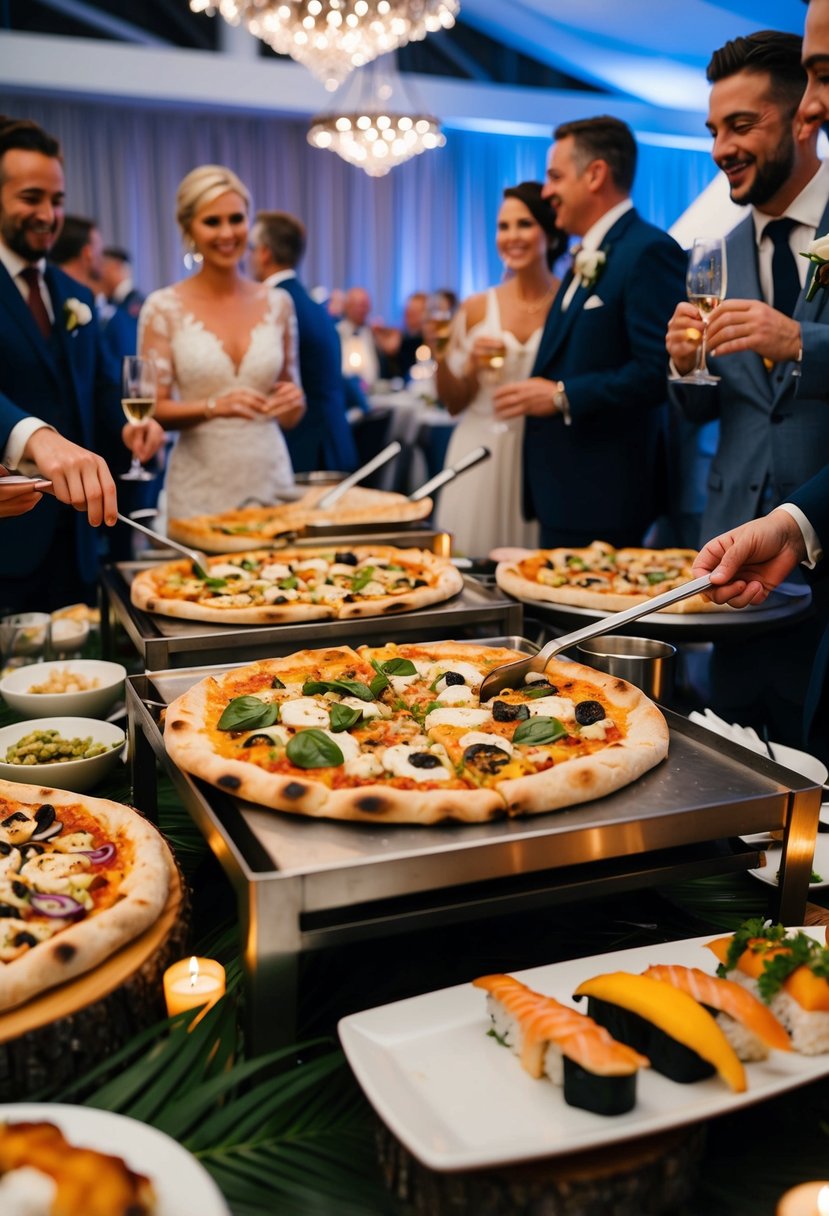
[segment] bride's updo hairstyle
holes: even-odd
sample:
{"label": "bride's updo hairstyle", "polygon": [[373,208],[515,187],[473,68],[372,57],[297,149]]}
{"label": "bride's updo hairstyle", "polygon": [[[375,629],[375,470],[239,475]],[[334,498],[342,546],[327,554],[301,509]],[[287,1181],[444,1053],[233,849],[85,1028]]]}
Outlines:
{"label": "bride's updo hairstyle", "polygon": [[244,199],[248,215],[251,209],[251,196],[246,186],[231,169],[218,165],[203,165],[194,169],[186,175],[179,185],[176,196],[176,218],[184,238],[189,239],[192,219],[200,209],[228,191],[236,192]]}
{"label": "bride's updo hairstyle", "polygon": [[568,239],[567,234],[557,227],[555,211],[547,200],[542,197],[542,183],[535,181],[526,181],[503,190],[503,198],[515,198],[524,205],[545,233],[547,240],[547,252],[546,257],[548,268],[552,269],[555,262],[567,248]]}

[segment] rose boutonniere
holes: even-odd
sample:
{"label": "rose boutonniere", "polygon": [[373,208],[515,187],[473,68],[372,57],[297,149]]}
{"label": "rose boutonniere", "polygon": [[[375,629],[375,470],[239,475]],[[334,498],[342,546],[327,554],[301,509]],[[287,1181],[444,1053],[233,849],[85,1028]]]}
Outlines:
{"label": "rose boutonniere", "polygon": [[801,255],[809,259],[813,264],[812,277],[807,290],[806,301],[811,301],[817,293],[818,288],[829,289],[829,233],[815,239]]}
{"label": "rose boutonniere", "polygon": [[607,256],[605,252],[601,250],[580,249],[576,254],[574,260],[574,272],[579,278],[581,287],[594,288],[606,264]]}
{"label": "rose boutonniere", "polygon": [[92,320],[92,310],[87,304],[73,297],[65,300],[63,307],[66,331],[71,332],[79,327],[84,326]]}

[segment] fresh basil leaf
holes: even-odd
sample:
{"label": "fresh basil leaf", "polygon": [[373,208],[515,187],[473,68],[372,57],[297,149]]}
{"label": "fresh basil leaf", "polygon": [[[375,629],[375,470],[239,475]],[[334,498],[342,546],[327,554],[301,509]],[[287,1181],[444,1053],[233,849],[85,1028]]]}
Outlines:
{"label": "fresh basil leaf", "polygon": [[325,681],[308,679],[303,685],[302,692],[304,696],[334,692],[344,695],[354,696],[363,701],[374,701],[374,695],[370,687],[363,682],[348,679]]}
{"label": "fresh basil leaf", "polygon": [[204,579],[205,585],[208,589],[215,590],[221,589],[227,587],[227,580],[223,578],[214,578],[209,576]]}
{"label": "fresh basil leaf", "polygon": [[258,567],[257,568],[257,563],[253,562],[248,559],[243,559],[240,563],[241,568],[247,571],[256,571]]}
{"label": "fresh basil leaf", "polygon": [[370,689],[376,699],[383,691],[391,686],[390,681],[377,660],[371,659],[371,665],[378,674],[371,680]]}
{"label": "fresh basil leaf", "polygon": [[535,688],[525,687],[520,690],[522,694],[529,699],[537,699],[542,697],[555,695],[549,686],[543,686]]}
{"label": "fresh basil leaf", "polygon": [[296,767],[305,768],[334,767],[344,764],[343,753],[338,745],[319,729],[309,728],[298,732],[289,741],[286,747],[286,756]]}
{"label": "fresh basil leaf", "polygon": [[566,727],[555,717],[535,716],[519,724],[512,738],[513,744],[542,745],[552,743],[567,735]]}
{"label": "fresh basil leaf", "polygon": [[417,674],[417,670],[413,662],[404,658],[395,658],[380,664],[384,673],[390,676],[408,676]]}
{"label": "fresh basil leaf", "polygon": [[351,581],[351,593],[360,592],[372,579],[374,575],[374,567],[368,566],[362,569]]}
{"label": "fresh basil leaf", "polygon": [[255,729],[272,725],[277,722],[279,714],[278,705],[265,703],[255,696],[247,695],[232,699],[225,708],[217,724],[218,729],[238,731]]}
{"label": "fresh basil leaf", "polygon": [[424,717],[430,713],[434,710],[443,707],[443,703],[439,701],[431,701],[425,706]]}
{"label": "fresh basil leaf", "polygon": [[297,588],[298,582],[296,575],[291,575],[283,579],[278,582],[278,587],[283,590]]}
{"label": "fresh basil leaf", "polygon": [[284,689],[286,686],[278,676],[274,676],[271,682],[271,689]]}
{"label": "fresh basil leaf", "polygon": [[335,703],[331,706],[330,713],[330,729],[335,733],[347,730],[356,724],[362,717],[362,711],[339,703]]}
{"label": "fresh basil leaf", "polygon": [[668,576],[666,571],[651,571],[646,573],[647,581],[649,585],[655,585],[665,580]]}

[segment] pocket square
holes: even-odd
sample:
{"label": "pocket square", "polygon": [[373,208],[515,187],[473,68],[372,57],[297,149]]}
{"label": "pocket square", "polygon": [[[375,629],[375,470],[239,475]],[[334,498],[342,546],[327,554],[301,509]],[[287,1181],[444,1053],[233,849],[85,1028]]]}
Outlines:
{"label": "pocket square", "polygon": [[600,308],[604,306],[604,302],[598,295],[593,295],[586,300],[584,306],[584,310]]}

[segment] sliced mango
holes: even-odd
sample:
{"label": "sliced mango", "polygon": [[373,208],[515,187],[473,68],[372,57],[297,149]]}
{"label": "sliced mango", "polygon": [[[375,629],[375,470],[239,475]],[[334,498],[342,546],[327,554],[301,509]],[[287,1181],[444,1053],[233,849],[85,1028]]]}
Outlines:
{"label": "sliced mango", "polygon": [[[829,981],[818,977],[806,966],[799,966],[783,983],[782,990],[793,998],[805,1011],[829,1011]],[[760,951],[751,950],[751,946],[763,939],[753,939],[737,961],[737,968],[745,974],[756,979],[763,973],[766,961],[781,953],[789,953],[784,945],[771,945],[768,949]],[[732,937],[725,937],[706,943],[721,963],[725,964]]]}
{"label": "sliced mango", "polygon": [[745,1071],[735,1052],[712,1016],[692,997],[669,984],[643,976],[620,972],[615,972],[592,978],[581,984],[575,991],[574,996],[592,996],[629,1010],[650,1022],[709,1062],[734,1092],[744,1092],[747,1086]]}

